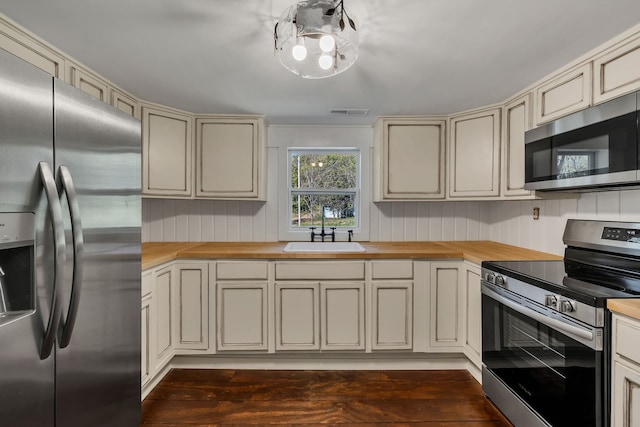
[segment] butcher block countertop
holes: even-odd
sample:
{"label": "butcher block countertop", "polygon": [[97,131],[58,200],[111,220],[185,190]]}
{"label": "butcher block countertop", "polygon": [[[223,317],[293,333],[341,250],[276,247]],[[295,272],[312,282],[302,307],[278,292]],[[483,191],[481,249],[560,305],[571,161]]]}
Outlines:
{"label": "butcher block countertop", "polygon": [[145,270],[175,259],[394,259],[464,259],[478,264],[486,260],[561,260],[560,256],[489,241],[445,241],[441,242],[359,242],[367,252],[349,253],[299,253],[283,252],[286,242],[224,242],[196,243],[192,242],[172,243],[149,242],[142,244],[142,269]]}
{"label": "butcher block countertop", "polygon": [[607,301],[607,308],[612,311],[620,314],[628,316],[637,320],[640,320],[640,299],[613,299]]}

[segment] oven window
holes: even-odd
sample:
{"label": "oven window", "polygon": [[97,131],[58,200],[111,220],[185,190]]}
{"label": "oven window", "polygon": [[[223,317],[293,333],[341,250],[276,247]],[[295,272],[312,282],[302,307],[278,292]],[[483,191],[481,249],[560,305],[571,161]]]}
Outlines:
{"label": "oven window", "polygon": [[600,385],[598,378],[602,370],[597,368],[602,354],[530,318],[503,305],[483,294],[483,363],[515,393],[552,425],[568,425],[595,426],[598,416],[595,403],[600,394],[596,392],[596,387]]}

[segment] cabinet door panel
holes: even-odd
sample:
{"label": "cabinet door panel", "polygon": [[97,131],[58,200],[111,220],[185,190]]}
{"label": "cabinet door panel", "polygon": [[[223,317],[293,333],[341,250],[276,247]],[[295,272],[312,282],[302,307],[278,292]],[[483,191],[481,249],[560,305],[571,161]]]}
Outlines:
{"label": "cabinet door panel", "polygon": [[372,350],[397,349],[411,349],[413,340],[413,282],[373,282],[372,287],[372,323],[372,333],[373,337],[372,344]]}
{"label": "cabinet door panel", "polygon": [[640,38],[633,41],[610,52],[594,60],[594,103],[600,103],[634,90],[640,89]]}
{"label": "cabinet door panel", "polygon": [[614,361],[613,366],[612,415],[612,427],[631,427],[640,425],[640,366],[636,367],[639,369],[633,369],[619,361]]}
{"label": "cabinet door panel", "polygon": [[201,350],[208,348],[208,300],[207,265],[200,265],[176,264],[176,270],[178,275],[177,316],[176,334],[177,340],[175,347],[181,349]]}
{"label": "cabinet door panel", "polygon": [[364,332],[364,303],[365,299],[364,283],[346,284],[323,284],[321,286],[321,322],[322,350],[361,350],[365,349]]}
{"label": "cabinet door panel", "polygon": [[591,102],[591,80],[592,82],[591,64],[589,63],[564,74],[540,86],[536,91],[535,119],[537,127],[541,124],[558,118],[571,113],[588,107]]}
{"label": "cabinet door panel", "polygon": [[111,93],[111,105],[119,110],[124,112],[134,117],[139,118],[140,117],[138,104],[136,100],[112,88]]}
{"label": "cabinet door panel", "polygon": [[152,370],[153,366],[152,353],[154,344],[151,339],[153,335],[151,331],[153,322],[151,304],[152,306],[152,296],[150,294],[142,299],[141,312],[141,384],[144,386],[153,374]]}
{"label": "cabinet door panel", "polygon": [[196,196],[226,199],[258,199],[263,196],[261,186],[263,167],[261,159],[264,154],[262,144],[262,125],[260,119],[222,118],[202,118],[196,120],[197,136],[197,155]]}
{"label": "cabinet door panel", "polygon": [[170,360],[173,355],[172,312],[172,305],[173,273],[171,267],[157,272],[155,279],[155,290],[154,295],[156,311],[156,322],[155,326],[156,334],[156,347],[155,352],[156,368],[161,369]]}
{"label": "cabinet door panel", "polygon": [[432,263],[431,269],[430,316],[430,345],[433,347],[457,347],[462,345],[462,331],[460,301],[460,268],[458,264],[444,263]]}
{"label": "cabinet door panel", "polygon": [[465,311],[466,315],[465,324],[465,354],[477,365],[481,368],[482,336],[481,293],[481,278],[479,268],[466,269],[465,291],[464,289],[465,301]]}
{"label": "cabinet door panel", "polygon": [[320,350],[319,317],[319,284],[302,283],[298,284],[284,284],[276,283],[276,350]]}
{"label": "cabinet door panel", "polygon": [[191,177],[192,149],[191,132],[192,120],[189,116],[181,115],[166,111],[144,108],[143,113],[143,194],[160,195],[191,196]]}
{"label": "cabinet door panel", "polygon": [[268,310],[267,283],[219,283],[217,285],[217,351],[232,350],[266,350],[268,346]]}
{"label": "cabinet door panel", "polygon": [[500,109],[494,109],[456,117],[451,119],[451,139],[450,148],[451,174],[450,197],[474,197],[495,196],[499,195],[499,158],[500,136]]}
{"label": "cabinet door panel", "polygon": [[444,198],[444,178],[445,136],[446,120],[431,120],[416,118],[396,118],[386,117],[378,120],[374,129],[376,136],[374,149],[375,165],[374,171],[375,181],[374,197],[377,201],[388,200],[415,200]]}
{"label": "cabinet door panel", "polygon": [[107,83],[99,78],[77,67],[71,67],[71,81],[73,86],[101,101],[105,102],[109,102],[108,93],[109,95],[109,87]]}
{"label": "cabinet door panel", "polygon": [[503,165],[502,191],[505,196],[531,195],[530,191],[524,190],[525,178],[525,132],[531,128],[531,110],[530,106],[531,94],[526,95],[516,99],[506,105],[504,111]]}

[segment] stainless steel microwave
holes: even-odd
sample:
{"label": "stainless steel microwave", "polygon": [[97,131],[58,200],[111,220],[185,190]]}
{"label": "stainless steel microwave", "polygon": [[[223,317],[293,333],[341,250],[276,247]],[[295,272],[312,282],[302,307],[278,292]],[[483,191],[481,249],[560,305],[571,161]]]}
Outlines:
{"label": "stainless steel microwave", "polygon": [[525,133],[525,188],[531,190],[585,191],[632,185],[640,186],[640,143],[638,127],[638,111],[640,107],[640,92],[636,92],[567,116]]}

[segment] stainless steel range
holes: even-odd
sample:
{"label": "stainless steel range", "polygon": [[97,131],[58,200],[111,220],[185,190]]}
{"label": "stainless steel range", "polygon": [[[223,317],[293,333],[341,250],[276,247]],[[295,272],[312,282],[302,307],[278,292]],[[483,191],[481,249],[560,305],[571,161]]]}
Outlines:
{"label": "stainless steel range", "polygon": [[608,298],[640,298],[640,223],[568,220],[563,239],[566,247],[564,261],[518,261],[482,262],[483,391],[516,426],[608,426],[610,415],[610,313],[605,309]]}

